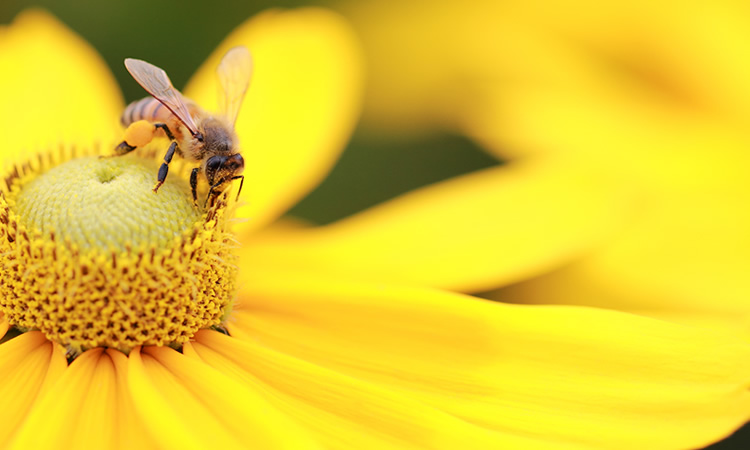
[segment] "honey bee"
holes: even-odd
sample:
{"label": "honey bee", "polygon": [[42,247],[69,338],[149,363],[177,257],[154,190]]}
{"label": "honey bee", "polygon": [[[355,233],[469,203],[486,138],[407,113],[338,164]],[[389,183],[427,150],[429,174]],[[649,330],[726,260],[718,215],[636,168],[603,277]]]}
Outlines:
{"label": "honey bee", "polygon": [[193,200],[197,206],[197,185],[199,175],[204,176],[210,188],[204,206],[228,188],[233,180],[240,179],[238,198],[244,181],[244,160],[238,150],[239,144],[234,127],[252,72],[252,58],[246,47],[236,47],[229,50],[222,59],[217,69],[218,78],[223,95],[219,97],[221,115],[209,114],[174,88],[165,71],[145,61],[129,58],[124,61],[126,68],[136,81],[152,96],[128,104],[121,117],[121,122],[126,128],[124,139],[115,149],[116,156],[123,155],[147,144],[157,135],[163,134],[171,141],[158,172],[157,181],[153,189],[155,194],[166,179],[170,163],[175,152],[187,160],[201,163],[191,171],[190,182]]}

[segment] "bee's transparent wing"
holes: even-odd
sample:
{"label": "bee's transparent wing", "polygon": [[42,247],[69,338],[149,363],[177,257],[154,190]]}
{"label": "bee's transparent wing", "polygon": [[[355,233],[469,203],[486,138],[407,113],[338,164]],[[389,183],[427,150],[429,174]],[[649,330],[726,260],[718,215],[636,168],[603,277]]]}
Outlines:
{"label": "bee's transparent wing", "polygon": [[247,48],[240,46],[229,50],[222,59],[217,69],[220,86],[223,91],[223,95],[219,94],[220,110],[229,120],[233,124],[235,123],[245,94],[248,88],[253,68],[252,58],[250,53]]}
{"label": "bee's transparent wing", "polygon": [[179,91],[175,89],[165,71],[147,62],[136,59],[128,58],[124,60],[127,69],[133,77],[145,90],[166,107],[188,128],[194,136],[197,132],[197,128],[190,114],[184,99]]}

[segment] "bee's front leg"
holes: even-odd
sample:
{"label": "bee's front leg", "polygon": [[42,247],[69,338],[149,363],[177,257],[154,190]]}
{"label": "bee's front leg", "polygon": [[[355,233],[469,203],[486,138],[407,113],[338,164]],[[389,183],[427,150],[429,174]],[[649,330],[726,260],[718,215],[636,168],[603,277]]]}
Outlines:
{"label": "bee's front leg", "polygon": [[198,175],[200,172],[200,168],[195,168],[191,171],[190,180],[190,185],[192,193],[193,200],[193,204],[197,206],[197,181]]}
{"label": "bee's front leg", "polygon": [[158,174],[157,182],[153,189],[155,194],[164,182],[168,173],[169,165],[172,159],[174,154],[177,147],[177,141],[172,141],[164,157],[164,161],[160,167]]}
{"label": "bee's front leg", "polygon": [[221,193],[221,191],[216,189],[223,185],[226,180],[222,179],[217,182],[211,186],[207,195],[204,205],[205,210],[209,205],[213,206],[215,201]]}

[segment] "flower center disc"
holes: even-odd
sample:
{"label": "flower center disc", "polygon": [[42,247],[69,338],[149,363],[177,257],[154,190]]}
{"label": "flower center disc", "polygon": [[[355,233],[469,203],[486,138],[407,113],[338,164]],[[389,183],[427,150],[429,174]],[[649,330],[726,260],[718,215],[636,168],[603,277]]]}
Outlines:
{"label": "flower center disc", "polygon": [[230,249],[225,217],[228,210],[223,197],[204,213],[193,206],[185,168],[173,163],[166,182],[156,194],[152,190],[158,168],[157,161],[130,157],[109,158],[85,157],[58,163],[56,155],[43,155],[35,167],[29,163],[15,167],[4,177],[6,184],[0,191],[0,310],[13,325],[23,330],[36,329],[75,352],[98,346],[112,347],[127,351],[138,345],[179,345],[189,340],[198,330],[220,324],[234,297],[236,270]]}
{"label": "flower center disc", "polygon": [[186,183],[166,183],[156,195],[149,189],[143,189],[152,186],[159,166],[150,160],[139,160],[137,165],[132,158],[105,158],[86,157],[72,160],[51,169],[43,175],[35,178],[22,188],[17,197],[15,210],[23,224],[29,229],[36,229],[45,232],[54,231],[63,240],[68,239],[84,251],[95,248],[123,251],[128,247],[135,248],[154,245],[158,248],[168,248],[172,241],[199,219],[200,215],[190,202],[190,190]]}

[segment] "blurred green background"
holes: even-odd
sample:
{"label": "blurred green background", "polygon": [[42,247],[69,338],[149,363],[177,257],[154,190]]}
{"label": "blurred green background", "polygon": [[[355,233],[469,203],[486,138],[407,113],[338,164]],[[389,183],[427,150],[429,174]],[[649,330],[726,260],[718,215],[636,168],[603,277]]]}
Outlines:
{"label": "blurred green background", "polygon": [[[121,87],[127,103],[144,97],[145,93],[126,71],[122,61],[128,56],[152,62],[165,69],[177,88],[184,86],[192,74],[229,32],[257,12],[270,8],[285,8],[307,5],[336,6],[333,2],[308,2],[289,0],[263,1],[156,1],[102,2],[91,0],[71,2],[11,0],[0,3],[0,22],[7,24],[24,8],[41,7],[51,12],[94,46],[105,59]],[[418,187],[475,170],[497,164],[495,160],[479,150],[468,140],[455,136],[387,136],[369,131],[365,125],[359,127],[336,167],[325,181],[289,213],[321,225],[331,222]],[[264,150],[248,148],[244,152]]]}

